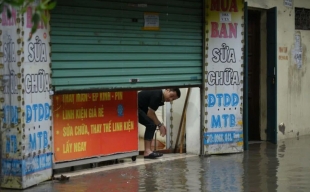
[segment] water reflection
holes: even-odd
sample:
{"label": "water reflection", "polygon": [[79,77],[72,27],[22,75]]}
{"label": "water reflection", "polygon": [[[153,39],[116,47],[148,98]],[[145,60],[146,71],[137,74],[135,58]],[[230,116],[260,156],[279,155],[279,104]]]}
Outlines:
{"label": "water reflection", "polygon": [[[281,140],[277,146],[266,142],[249,145],[249,150],[243,153],[227,155],[216,155],[209,157],[194,157],[170,161],[164,161],[156,163],[102,172],[94,174],[76,177],[71,178],[69,182],[64,183],[54,182],[48,182],[24,191],[28,192],[56,191],[64,192],[69,191],[78,192],[91,191],[89,192],[106,191],[200,191],[213,191],[211,192],[235,191],[257,192],[264,191],[278,191],[282,192],[289,191],[310,191],[310,154],[309,152],[310,140],[309,136],[282,141]],[[0,190],[6,192],[10,190]]]}
{"label": "water reflection", "polygon": [[242,177],[244,170],[242,164],[243,158],[243,154],[234,154],[236,155],[231,155],[211,156],[208,160],[203,162],[203,168],[205,172],[203,177],[205,181],[202,189],[209,191],[242,191]]}
{"label": "water reflection", "polygon": [[283,141],[279,142],[278,155],[278,159],[280,165],[278,169],[277,174],[278,191],[310,191],[310,155],[309,151],[310,141],[310,136],[299,137],[299,140],[296,138]]}

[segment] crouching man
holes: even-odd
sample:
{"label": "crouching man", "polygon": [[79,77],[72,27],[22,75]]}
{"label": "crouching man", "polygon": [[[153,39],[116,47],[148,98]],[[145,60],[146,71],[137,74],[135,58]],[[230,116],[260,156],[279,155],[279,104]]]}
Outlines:
{"label": "crouching man", "polygon": [[180,98],[181,94],[179,88],[174,89],[156,90],[148,90],[142,91],[138,93],[138,107],[139,123],[146,127],[144,137],[144,148],[145,146],[144,154],[144,158],[153,159],[157,158],[162,156],[163,154],[156,152],[151,151],[151,144],[157,127],[159,128],[160,134],[163,138],[166,134],[166,127],[163,123],[159,121],[155,113],[159,106],[163,106],[165,102],[170,102]]}

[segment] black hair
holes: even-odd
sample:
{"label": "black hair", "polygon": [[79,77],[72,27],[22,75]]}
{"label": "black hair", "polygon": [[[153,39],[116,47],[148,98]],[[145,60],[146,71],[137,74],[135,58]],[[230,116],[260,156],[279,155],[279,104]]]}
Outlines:
{"label": "black hair", "polygon": [[176,93],[179,99],[181,97],[181,93],[179,88],[171,88],[170,91],[176,92]]}

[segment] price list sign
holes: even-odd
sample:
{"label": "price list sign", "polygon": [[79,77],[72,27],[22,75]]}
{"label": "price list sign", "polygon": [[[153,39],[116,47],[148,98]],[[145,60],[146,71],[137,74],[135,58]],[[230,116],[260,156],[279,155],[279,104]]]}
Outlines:
{"label": "price list sign", "polygon": [[54,151],[55,162],[60,162],[88,158],[96,156],[103,156],[134,151],[138,151],[138,124],[137,101],[137,91],[127,91],[125,92],[105,92],[78,94],[71,94],[55,95],[53,99]]}

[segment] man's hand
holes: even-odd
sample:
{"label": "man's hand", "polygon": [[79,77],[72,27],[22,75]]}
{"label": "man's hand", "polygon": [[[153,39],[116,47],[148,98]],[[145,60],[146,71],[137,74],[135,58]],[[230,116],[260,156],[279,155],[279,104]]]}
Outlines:
{"label": "man's hand", "polygon": [[166,134],[166,126],[163,125],[159,127],[160,134],[163,138]]}

